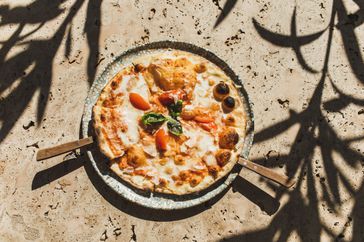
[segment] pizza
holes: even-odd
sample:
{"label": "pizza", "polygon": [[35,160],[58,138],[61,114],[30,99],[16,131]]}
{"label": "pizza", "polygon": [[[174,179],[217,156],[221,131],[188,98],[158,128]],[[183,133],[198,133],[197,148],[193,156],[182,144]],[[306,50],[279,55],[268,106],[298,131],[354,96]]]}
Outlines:
{"label": "pizza", "polygon": [[110,161],[110,169],[124,180],[137,188],[157,192],[181,195],[199,191],[209,186],[227,174],[235,165],[243,147],[246,125],[246,118],[243,104],[239,96],[237,88],[229,77],[213,63],[199,56],[187,52],[174,50],[161,50],[145,54],[134,59],[130,64],[120,67],[120,71],[106,84],[93,108],[93,123],[100,150]]}

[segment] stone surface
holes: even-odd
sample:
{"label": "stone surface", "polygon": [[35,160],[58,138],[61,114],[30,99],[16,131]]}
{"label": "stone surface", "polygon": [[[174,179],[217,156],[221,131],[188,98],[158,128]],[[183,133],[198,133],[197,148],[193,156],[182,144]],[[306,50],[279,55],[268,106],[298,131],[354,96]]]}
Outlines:
{"label": "stone surface", "polygon": [[[0,8],[0,200],[0,241],[7,241],[218,241],[222,240],[239,241],[364,241],[364,186],[363,182],[364,166],[364,112],[364,56],[363,5],[360,1],[328,0],[303,2],[273,1],[148,1],[88,1],[84,0],[54,1],[1,1]],[[246,170],[242,170],[241,176],[223,196],[196,208],[172,212],[154,211],[135,206],[117,197],[96,177],[83,151],[36,163],[34,154],[39,149],[79,138],[80,123],[84,101],[92,81],[118,53],[138,44],[167,39],[185,41],[210,49],[227,62],[245,81],[245,86],[254,104],[256,139],[249,159],[294,177],[298,183],[290,190],[286,190]]]}

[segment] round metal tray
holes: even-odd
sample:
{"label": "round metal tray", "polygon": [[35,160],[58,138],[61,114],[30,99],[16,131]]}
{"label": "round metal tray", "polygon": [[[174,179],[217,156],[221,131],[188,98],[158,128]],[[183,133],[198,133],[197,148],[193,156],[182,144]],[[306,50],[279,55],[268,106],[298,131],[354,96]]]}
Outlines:
{"label": "round metal tray", "polygon": [[[103,88],[113,76],[114,76],[125,66],[130,65],[135,58],[145,54],[151,53],[154,51],[164,49],[173,49],[185,51],[201,56],[215,64],[223,70],[233,81],[237,85],[241,99],[242,99],[247,116],[247,129],[241,156],[247,158],[253,139],[253,115],[250,102],[247,94],[240,79],[226,63],[214,54],[207,50],[189,43],[169,41],[161,41],[147,44],[127,50],[116,58],[113,62],[108,65],[100,77],[94,81],[87,98],[85,104],[82,122],[82,137],[93,136],[92,119],[92,108],[96,102]],[[109,169],[107,158],[102,155],[99,151],[94,149],[87,151],[87,153],[93,166],[97,173],[107,185],[123,198],[143,206],[155,209],[168,210],[181,209],[195,206],[205,202],[224,191],[233,181],[238,175],[241,168],[238,164],[235,166],[230,173],[209,187],[200,192],[184,195],[171,195],[141,191],[122,180]]]}

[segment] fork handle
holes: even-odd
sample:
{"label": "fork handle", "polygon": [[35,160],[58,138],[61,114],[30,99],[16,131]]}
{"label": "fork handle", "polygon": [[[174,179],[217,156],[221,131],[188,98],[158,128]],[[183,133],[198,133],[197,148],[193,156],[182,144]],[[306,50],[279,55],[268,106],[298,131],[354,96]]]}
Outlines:
{"label": "fork handle", "polygon": [[260,165],[253,162],[240,157],[238,161],[239,164],[260,175],[271,180],[284,186],[288,188],[294,185],[295,184],[295,180],[288,177],[284,175],[278,173],[266,167]]}
{"label": "fork handle", "polygon": [[89,137],[78,140],[66,143],[52,147],[48,148],[42,149],[37,152],[36,159],[38,161],[53,157],[76,149],[79,148],[86,146],[93,143],[93,137]]}

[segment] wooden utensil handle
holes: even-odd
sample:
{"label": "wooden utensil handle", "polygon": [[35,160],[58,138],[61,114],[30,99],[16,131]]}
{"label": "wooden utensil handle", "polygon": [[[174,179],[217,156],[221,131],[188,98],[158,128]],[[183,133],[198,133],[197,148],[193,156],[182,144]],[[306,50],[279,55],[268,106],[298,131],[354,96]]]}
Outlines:
{"label": "wooden utensil handle", "polygon": [[90,144],[93,143],[93,137],[88,137],[82,139],[66,143],[53,147],[39,150],[37,153],[36,159],[37,161],[45,159],[62,154],[76,149]]}
{"label": "wooden utensil handle", "polygon": [[295,181],[293,179],[289,179],[287,176],[279,174],[272,170],[268,168],[255,163],[251,161],[247,160],[243,158],[239,158],[239,159],[238,163],[243,166],[251,170],[260,175],[278,183],[288,188],[294,185]]}

